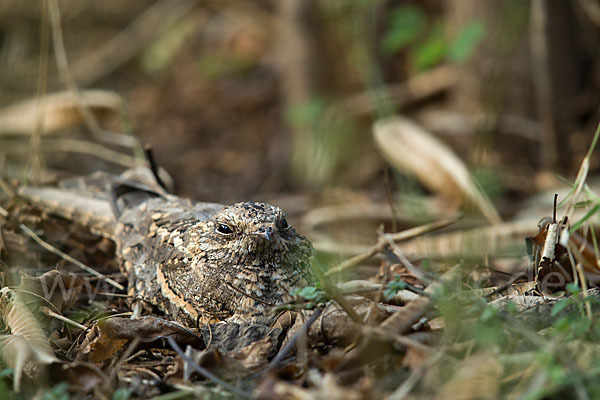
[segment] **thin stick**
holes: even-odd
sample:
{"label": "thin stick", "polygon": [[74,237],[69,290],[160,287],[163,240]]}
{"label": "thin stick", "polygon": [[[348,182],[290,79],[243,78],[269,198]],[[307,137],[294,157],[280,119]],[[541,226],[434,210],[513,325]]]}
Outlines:
{"label": "thin stick", "polygon": [[150,165],[151,171],[156,181],[164,190],[168,192],[168,188],[167,187],[161,178],[159,174],[159,168],[154,157],[153,150],[152,146],[149,144],[144,145],[144,153],[147,160]]}
{"label": "thin stick", "polygon": [[188,356],[184,352],[179,346],[173,337],[169,336],[168,335],[167,340],[172,349],[193,369],[200,374],[205,378],[221,386],[228,391],[242,398],[250,398],[249,393],[245,393],[241,391],[237,388],[231,385],[212,373],[206,369],[200,366],[196,363]]}
{"label": "thin stick", "polygon": [[105,281],[120,290],[124,290],[125,289],[122,285],[115,281],[107,277],[65,253],[46,242],[24,224],[19,224],[22,231],[33,239],[41,246],[52,253],[57,255],[65,260],[69,262],[97,277]]}
{"label": "thin stick", "polygon": [[133,168],[144,163],[134,157],[108,148],[96,143],[88,141],[71,139],[45,139],[43,142],[44,149],[48,151],[74,153],[90,155],[107,161],[127,168]]}
{"label": "thin stick", "polygon": [[85,331],[85,330],[89,329],[87,327],[61,315],[51,310],[46,307],[42,307],[41,306],[40,311],[46,315],[54,318],[76,327]]}
{"label": "thin stick", "polygon": [[292,338],[288,341],[284,347],[273,359],[263,373],[263,375],[267,373],[277,367],[282,360],[286,357],[301,336],[306,334],[311,325],[317,320],[322,313],[323,309],[319,307],[314,311],[310,317]]}
{"label": "thin stick", "polygon": [[409,239],[444,227],[456,222],[457,218],[455,217],[408,229],[398,233],[386,235],[386,238],[380,238],[376,244],[363,253],[349,259],[343,262],[337,266],[327,271],[324,275],[328,276],[345,271],[369,259],[384,250],[388,245],[388,240],[394,241],[400,241]]}
{"label": "thin stick", "polygon": [[430,284],[432,282],[421,270],[411,263],[404,253],[400,248],[391,238],[389,234],[383,234],[382,237],[389,245],[394,253],[399,259],[402,263],[405,268],[413,275],[426,284]]}

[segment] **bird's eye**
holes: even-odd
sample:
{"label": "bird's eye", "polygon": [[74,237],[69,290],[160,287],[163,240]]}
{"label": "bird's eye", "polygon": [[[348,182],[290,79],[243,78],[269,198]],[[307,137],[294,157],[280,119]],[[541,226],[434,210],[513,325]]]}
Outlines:
{"label": "bird's eye", "polygon": [[230,226],[222,223],[218,223],[220,224],[217,224],[216,231],[219,233],[226,235],[232,234],[233,232],[233,231]]}
{"label": "bird's eye", "polygon": [[289,228],[289,225],[286,219],[284,218],[283,218],[280,223],[280,225],[281,229],[285,229]]}

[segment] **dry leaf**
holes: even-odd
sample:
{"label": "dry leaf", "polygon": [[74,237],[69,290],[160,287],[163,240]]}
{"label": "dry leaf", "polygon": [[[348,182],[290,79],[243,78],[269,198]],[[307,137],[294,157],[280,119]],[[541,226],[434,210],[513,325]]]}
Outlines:
{"label": "dry leaf", "polygon": [[[18,288],[24,291],[22,295],[24,301],[28,301],[28,293],[34,293],[39,296],[44,298],[56,307],[53,310],[63,311],[75,303],[79,298],[79,296],[86,283],[84,279],[70,272],[59,270],[51,270],[38,277],[32,277],[22,272],[21,283]],[[31,301],[39,300],[39,297],[32,296]]]}
{"label": "dry leaf", "polygon": [[93,362],[101,362],[111,357],[118,352],[129,342],[136,338],[140,338],[142,343],[150,343],[164,338],[168,336],[175,336],[176,340],[183,345],[188,344],[198,348],[206,348],[203,339],[191,331],[176,323],[159,318],[148,316],[136,319],[120,317],[115,317],[95,322],[83,341],[78,358],[88,359]]}
{"label": "dry leaf", "polygon": [[65,91],[27,100],[13,105],[0,110],[0,134],[6,133],[28,135],[36,129],[37,125],[43,121],[41,132],[46,133],[52,133],[81,123],[83,118],[79,110],[79,102],[93,113],[97,114],[108,111],[119,112],[122,107],[122,98],[114,92],[102,90],[85,90],[80,92],[80,99],[70,91]]}
{"label": "dry leaf", "polygon": [[476,186],[472,180],[467,168],[451,149],[414,122],[406,118],[396,117],[375,122],[373,131],[376,142],[385,157],[393,166],[401,171],[415,175],[427,188],[444,196],[447,200],[473,206],[491,223],[500,223],[501,219],[494,206],[489,200]]}
{"label": "dry leaf", "polygon": [[0,311],[6,324],[10,328],[11,334],[0,336],[0,348],[3,359],[15,371],[14,390],[18,392],[20,388],[20,382],[23,371],[34,376],[41,364],[47,364],[58,361],[54,355],[48,340],[33,314],[22,301],[17,293],[6,287],[0,290]]}

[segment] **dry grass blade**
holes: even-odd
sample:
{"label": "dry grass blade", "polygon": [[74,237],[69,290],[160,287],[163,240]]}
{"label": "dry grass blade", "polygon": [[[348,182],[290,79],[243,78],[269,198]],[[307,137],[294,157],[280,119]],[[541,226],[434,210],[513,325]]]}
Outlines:
{"label": "dry grass blade", "polygon": [[0,290],[0,310],[3,319],[10,329],[11,334],[2,336],[0,343],[1,354],[7,364],[15,370],[14,387],[17,392],[19,389],[20,381],[22,374],[25,369],[34,368],[40,364],[47,364],[58,361],[54,355],[48,340],[35,317],[19,297],[17,293],[6,287]]}
{"label": "dry grass blade", "polygon": [[525,246],[523,238],[535,234],[537,221],[533,219],[528,219],[503,223],[498,225],[468,229],[426,237],[417,237],[411,240],[398,244],[398,248],[405,254],[417,254],[421,257],[440,259],[451,257],[477,258],[487,254],[511,253],[515,252],[522,253]]}
{"label": "dry grass blade", "polygon": [[72,126],[81,124],[84,120],[78,108],[78,100],[94,114],[105,112],[120,112],[123,101],[120,95],[113,92],[104,90],[85,90],[80,92],[79,99],[70,91],[59,92],[44,96],[39,99],[33,98],[13,105],[0,110],[0,134],[13,134],[28,135],[34,130],[38,120],[43,120],[41,132],[45,134],[56,132]]}
{"label": "dry grass blade", "polygon": [[586,155],[582,161],[574,185],[566,199],[562,199],[565,204],[564,215],[572,217],[571,212],[578,197],[585,185],[590,165],[590,159],[593,152],[600,137],[600,123],[596,130],[594,137]]}
{"label": "dry grass blade", "polygon": [[384,250],[388,245],[390,240],[393,241],[401,241],[416,237],[449,225],[456,222],[456,218],[452,219],[448,219],[427,224],[408,229],[404,231],[388,235],[384,238],[380,238],[376,244],[363,253],[349,259],[334,267],[327,271],[325,275],[328,276],[345,271],[369,259]]}
{"label": "dry grass blade", "polygon": [[472,180],[466,166],[448,147],[411,120],[399,117],[378,121],[374,126],[373,131],[376,142],[386,159],[397,169],[417,176],[425,186],[450,200],[471,206],[478,210],[491,224],[501,223],[501,218],[492,203],[476,186]]}
{"label": "dry grass blade", "polygon": [[70,262],[80,268],[103,280],[113,286],[120,290],[124,290],[124,286],[120,284],[112,279],[107,277],[77,260],[65,253],[54,247],[48,243],[43,240],[29,228],[23,224],[20,225],[21,230],[37,242],[41,246],[47,250],[53,253]]}

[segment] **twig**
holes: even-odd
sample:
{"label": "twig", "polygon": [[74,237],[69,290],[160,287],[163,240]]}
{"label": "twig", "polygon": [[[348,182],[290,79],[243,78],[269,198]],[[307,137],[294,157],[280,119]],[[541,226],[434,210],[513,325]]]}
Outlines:
{"label": "twig", "polygon": [[124,290],[125,289],[122,285],[98,272],[72,257],[58,249],[46,242],[24,224],[20,224],[19,226],[23,232],[29,236],[37,242],[41,246],[52,253],[57,255],[67,261],[103,280],[120,290]]}
{"label": "twig", "polygon": [[408,229],[398,233],[387,235],[387,238],[380,238],[377,243],[365,252],[347,260],[335,267],[327,271],[324,275],[328,276],[345,271],[369,259],[384,250],[388,245],[388,240],[394,241],[400,241],[409,239],[444,227],[456,222],[457,218],[451,218]]}
{"label": "twig", "polygon": [[168,335],[167,340],[172,349],[193,369],[205,378],[221,386],[228,391],[242,398],[250,398],[249,393],[245,393],[241,391],[237,388],[231,385],[215,375],[211,372],[195,363],[191,358],[187,356],[177,343],[173,337],[169,336]]}
{"label": "twig", "polygon": [[263,373],[263,375],[276,368],[279,364],[287,355],[291,350],[296,343],[300,336],[305,335],[310,327],[319,317],[322,313],[323,309],[319,307],[313,313],[310,317],[304,324],[286,344],[282,350],[274,357],[267,367]]}
{"label": "twig", "polygon": [[411,263],[409,259],[395,242],[391,239],[389,234],[380,235],[389,245],[393,252],[398,258],[402,263],[402,264],[412,275],[416,277],[423,282],[427,284],[432,282],[421,270]]}
{"label": "twig", "polygon": [[147,160],[150,166],[151,171],[157,183],[167,192],[169,192],[167,187],[161,178],[159,174],[159,168],[154,157],[153,150],[152,146],[149,143],[144,146],[144,153]]}
{"label": "twig", "polygon": [[129,168],[138,166],[142,163],[133,156],[115,151],[96,143],[81,140],[65,139],[59,139],[55,140],[44,140],[44,147],[46,150],[58,152],[70,152],[91,155],[124,167]]}
{"label": "twig", "polygon": [[115,293],[105,292],[95,292],[94,295],[100,295],[110,297],[129,298],[133,297],[132,295]]}
{"label": "twig", "polygon": [[[381,328],[390,332],[398,334],[402,334],[408,330],[415,323],[429,310],[432,305],[431,299],[427,297],[418,297],[410,302],[399,311],[393,314],[381,323]],[[443,286],[449,284],[461,276],[460,263],[451,268],[446,272],[442,276],[438,282],[433,283],[426,288],[425,292],[432,295]]]}
{"label": "twig", "polygon": [[362,326],[362,332],[367,336],[373,337],[374,336],[378,336],[387,340],[396,342],[402,345],[423,351],[430,354],[438,354],[440,350],[437,350],[431,347],[402,335],[394,333],[382,328],[373,326]]}
{"label": "twig", "polygon": [[485,295],[484,296],[485,299],[489,299],[493,296],[509,288],[512,284],[516,282],[516,280],[522,277],[527,276],[527,272],[525,271],[521,271],[521,272],[511,277],[508,282],[505,283],[505,284],[498,287],[489,293]]}
{"label": "twig", "polygon": [[[130,168],[136,167],[144,164],[143,160],[139,160],[134,157],[127,154],[121,153],[96,143],[84,140],[66,139],[43,139],[42,144],[43,149],[48,152],[55,152],[76,153],[88,155],[99,158],[123,167]],[[5,144],[3,149],[14,153],[25,153],[31,150],[18,143],[10,144]]]}
{"label": "twig", "polygon": [[46,307],[42,307],[41,306],[40,311],[46,315],[54,318],[76,327],[85,331],[88,329],[87,327],[74,321],[59,314],[51,310]]}

